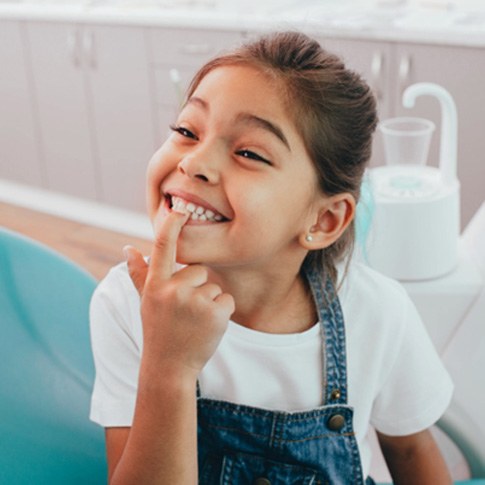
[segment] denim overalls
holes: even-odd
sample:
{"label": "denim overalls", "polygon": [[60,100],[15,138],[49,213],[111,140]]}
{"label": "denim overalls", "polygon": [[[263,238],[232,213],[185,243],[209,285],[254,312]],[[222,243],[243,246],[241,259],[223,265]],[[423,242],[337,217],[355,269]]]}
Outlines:
{"label": "denim overalls", "polygon": [[[344,321],[339,302],[329,277],[324,285],[320,273],[308,271],[306,273],[317,307],[324,345],[323,354],[323,406],[313,410],[298,412],[280,412],[203,398],[198,388],[198,441],[199,483],[205,485],[259,485],[282,484],[314,485],[321,484],[352,485],[363,484],[360,456],[352,425],[353,410],[347,405],[347,383]],[[370,478],[367,483],[373,483]]]}

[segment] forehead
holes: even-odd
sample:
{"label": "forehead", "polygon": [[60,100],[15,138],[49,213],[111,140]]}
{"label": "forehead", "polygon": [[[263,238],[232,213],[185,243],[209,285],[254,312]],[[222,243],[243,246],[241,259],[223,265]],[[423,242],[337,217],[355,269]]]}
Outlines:
{"label": "forehead", "polygon": [[288,112],[283,81],[271,74],[255,67],[246,65],[229,65],[214,68],[204,76],[192,94],[205,100],[210,106],[218,104],[236,110],[254,112],[259,115],[272,118],[276,117],[281,120],[286,119],[290,123],[290,117]]}

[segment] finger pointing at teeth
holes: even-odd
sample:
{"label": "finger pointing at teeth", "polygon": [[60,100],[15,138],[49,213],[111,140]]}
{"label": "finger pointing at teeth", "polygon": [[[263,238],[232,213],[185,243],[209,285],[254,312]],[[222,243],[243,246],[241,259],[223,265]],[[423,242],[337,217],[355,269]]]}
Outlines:
{"label": "finger pointing at teeth", "polygon": [[151,254],[150,269],[148,275],[148,279],[153,278],[155,274],[158,279],[166,280],[173,276],[176,259],[177,240],[184,225],[188,221],[189,214],[172,211],[164,217],[162,222],[156,229],[155,239],[153,249]]}
{"label": "finger pointing at teeth", "polygon": [[178,271],[174,272],[178,240],[190,214],[177,212],[175,206],[167,213],[165,207],[159,210],[164,216],[156,219],[155,239],[149,266],[131,247],[128,262],[130,277],[140,293],[140,310],[143,327],[143,369],[159,369],[166,365],[178,372],[187,373],[191,379],[197,375],[215,351],[225,331],[229,319],[235,308],[234,298],[223,291],[222,287],[210,281],[208,268],[200,264],[190,264]]}
{"label": "finger pointing at teeth", "polygon": [[150,259],[151,262],[149,266],[142,255],[136,248],[126,245],[123,249],[127,262],[128,269],[130,277],[140,296],[144,293],[147,282],[155,279],[162,280],[168,279],[172,276],[175,266],[177,241],[181,230],[188,218],[187,214],[172,212],[164,218],[162,223],[155,226],[156,237]]}

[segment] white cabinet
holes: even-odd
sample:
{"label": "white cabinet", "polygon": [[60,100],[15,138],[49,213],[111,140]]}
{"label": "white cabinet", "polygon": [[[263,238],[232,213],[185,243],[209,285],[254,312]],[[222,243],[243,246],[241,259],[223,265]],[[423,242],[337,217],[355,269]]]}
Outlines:
{"label": "white cabinet", "polygon": [[43,182],[42,166],[38,146],[38,135],[34,118],[34,106],[32,102],[31,79],[30,67],[26,54],[24,33],[23,26],[17,21],[0,21],[0,64],[1,68],[0,81],[0,177],[22,183],[38,186],[42,186]]}
{"label": "white cabinet", "polygon": [[89,84],[92,103],[94,136],[96,143],[98,174],[101,180],[102,201],[124,208],[145,212],[145,173],[147,164],[154,151],[152,135],[152,109],[153,101],[151,97],[145,31],[139,28],[102,26],[88,29],[92,37],[94,55],[91,60],[92,65],[89,71]]}
{"label": "white cabinet", "polygon": [[[436,123],[436,131],[433,137],[429,155],[429,164],[437,165],[439,157],[440,121],[441,115],[438,101],[432,98],[419,98],[416,105],[412,110],[402,107],[401,101],[403,92],[406,87],[417,82],[432,82],[442,85],[451,93],[457,105],[459,129],[458,140],[458,175],[462,188],[462,226],[466,224],[485,198],[485,96],[483,86],[485,75],[485,54],[483,49],[475,48],[344,39],[320,38],[321,43],[330,50],[342,56],[348,65],[364,76],[376,94],[380,119],[396,116],[417,116],[430,119]],[[371,165],[384,164],[381,135],[376,133]]]}
{"label": "white cabinet", "polygon": [[94,153],[94,145],[90,132],[90,119],[89,106],[86,101],[88,94],[79,44],[80,28],[73,24],[66,24],[33,22],[27,25],[28,43],[32,65],[34,88],[34,99],[37,105],[41,137],[41,151],[46,170],[47,186],[50,189],[92,199],[100,198],[100,190],[96,183],[96,171]]}
{"label": "white cabinet", "polygon": [[150,54],[151,72],[156,104],[154,136],[154,143],[159,146],[166,138],[169,125],[175,121],[185,91],[192,77],[202,64],[222,51],[226,51],[239,44],[245,39],[245,33],[234,31],[220,31],[196,29],[173,29],[169,28],[159,29],[154,28],[150,32]]}
{"label": "white cabinet", "polygon": [[41,136],[41,147],[46,166],[48,188],[81,197],[94,199],[122,207],[144,211],[144,173],[147,162],[153,150],[151,135],[151,110],[144,30],[129,27],[89,26],[74,24],[30,22],[27,28]]}

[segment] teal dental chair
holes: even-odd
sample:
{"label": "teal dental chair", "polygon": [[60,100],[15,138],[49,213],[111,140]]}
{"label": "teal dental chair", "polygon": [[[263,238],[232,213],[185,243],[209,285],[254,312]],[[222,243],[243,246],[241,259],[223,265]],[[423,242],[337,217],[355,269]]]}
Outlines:
{"label": "teal dental chair", "polygon": [[93,277],[72,262],[51,250],[27,238],[0,227],[0,483],[16,485],[30,484],[41,485],[102,484],[107,480],[103,429],[89,421],[89,405],[94,373],[89,340],[88,313],[89,302],[96,283]]}

